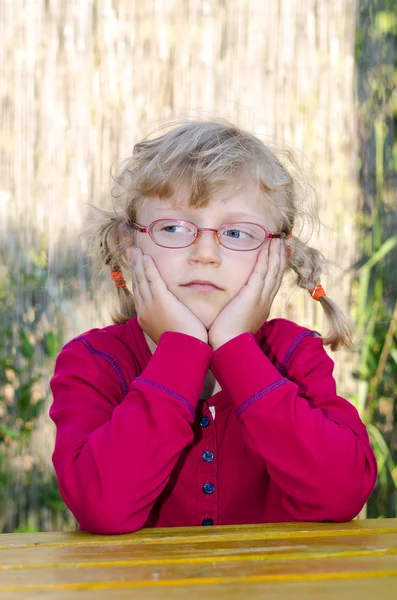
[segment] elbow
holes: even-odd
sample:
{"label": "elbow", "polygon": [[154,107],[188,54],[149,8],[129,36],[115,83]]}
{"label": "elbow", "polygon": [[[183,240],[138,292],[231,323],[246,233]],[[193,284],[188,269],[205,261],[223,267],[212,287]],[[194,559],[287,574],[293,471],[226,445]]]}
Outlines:
{"label": "elbow", "polygon": [[376,460],[375,456],[370,447],[366,451],[355,454],[354,459],[350,463],[341,459],[338,463],[338,467],[334,469],[332,475],[328,469],[328,477],[323,480],[323,488],[322,495],[327,517],[325,520],[335,522],[347,522],[356,518],[362,510],[372,493],[375,486],[378,472]]}
{"label": "elbow", "polygon": [[377,475],[377,470],[376,465],[367,463],[364,472],[359,470],[355,473],[335,481],[331,489],[329,485],[324,489],[323,500],[324,504],[325,520],[333,522],[347,522],[356,518],[364,507],[370,496],[375,486]]}
{"label": "elbow", "polygon": [[361,469],[356,469],[353,473],[347,474],[336,488],[336,501],[334,505],[334,514],[332,520],[336,522],[344,522],[352,520],[357,517],[370,497],[372,493],[376,483],[378,473],[376,460],[372,452],[371,456],[367,457],[364,464]]}
{"label": "elbow", "polygon": [[107,507],[100,503],[94,507],[86,504],[83,511],[76,510],[75,515],[81,529],[93,534],[102,535],[118,535],[136,532],[144,526],[147,517],[137,514],[126,514],[125,510],[120,507]]}
{"label": "elbow", "polygon": [[81,529],[86,531],[89,533],[99,535],[119,535],[137,532],[143,527],[144,523],[136,519],[124,519],[108,517],[101,514],[94,515],[88,515],[79,519],[79,524]]}
{"label": "elbow", "polygon": [[346,495],[338,501],[335,501],[324,508],[324,521],[339,523],[348,522],[356,518],[364,506],[366,501],[361,497],[357,498]]}
{"label": "elbow", "polygon": [[356,518],[370,497],[376,482],[377,471],[372,464],[367,463],[366,468],[353,473],[346,473],[343,477],[340,473],[333,478],[325,478],[321,476],[317,480],[317,485],[305,494],[297,494],[294,499],[285,497],[286,509],[294,521],[331,522],[341,523],[350,521]]}
{"label": "elbow", "polygon": [[[125,488],[119,488],[108,483],[104,484],[99,475],[95,478],[92,474],[88,482],[86,473],[78,469],[79,465],[74,460],[60,467],[54,460],[54,466],[57,474],[60,493],[66,505],[73,515],[82,530],[99,535],[116,535],[136,532],[144,526],[147,520],[149,510],[145,510],[145,506],[140,507],[131,497],[131,493],[127,494]],[[92,468],[91,473],[96,473]]]}
{"label": "elbow", "polygon": [[352,495],[348,492],[341,494],[333,494],[317,494],[306,500],[288,497],[284,497],[284,507],[285,511],[290,517],[292,521],[319,522],[330,522],[341,523],[351,521],[358,515],[365,504],[366,500],[356,494]]}
{"label": "elbow", "polygon": [[147,516],[142,513],[136,512],[132,512],[130,505],[127,513],[125,506],[121,506],[113,501],[109,502],[97,495],[91,497],[87,494],[82,498],[67,492],[60,482],[60,491],[64,501],[78,523],[81,529],[90,533],[100,535],[117,535],[129,533],[133,533],[141,529],[146,524]]}

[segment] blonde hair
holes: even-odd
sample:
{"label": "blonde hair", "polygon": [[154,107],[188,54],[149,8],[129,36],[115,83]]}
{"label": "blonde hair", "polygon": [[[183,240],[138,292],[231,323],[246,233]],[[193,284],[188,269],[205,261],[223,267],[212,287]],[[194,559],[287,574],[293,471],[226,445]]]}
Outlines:
{"label": "blonde hair", "polygon": [[[195,209],[207,206],[214,190],[233,181],[237,183],[240,175],[248,172],[277,211],[280,231],[291,234],[301,214],[297,190],[299,186],[299,172],[293,177],[274,152],[253,135],[226,121],[195,121],[184,121],[165,133],[153,138],[147,138],[135,145],[132,156],[120,164],[114,176],[115,185],[111,193],[116,204],[115,212],[101,211],[104,217],[95,239],[101,261],[113,271],[120,271],[128,266],[126,262],[126,238],[133,246],[135,233],[129,222],[136,221],[139,209],[148,198],[155,197],[168,200],[179,186],[188,184],[190,194],[189,205]],[[287,270],[292,269],[297,275],[296,284],[306,290],[310,290],[317,284],[327,262],[321,253],[294,235],[286,244],[290,247]],[[322,341],[334,350],[341,346],[352,347],[351,333],[345,316],[338,306],[326,295],[319,300],[328,321],[329,331]],[[136,314],[133,295],[126,286],[117,289],[121,311],[112,317],[115,323],[124,323]]]}

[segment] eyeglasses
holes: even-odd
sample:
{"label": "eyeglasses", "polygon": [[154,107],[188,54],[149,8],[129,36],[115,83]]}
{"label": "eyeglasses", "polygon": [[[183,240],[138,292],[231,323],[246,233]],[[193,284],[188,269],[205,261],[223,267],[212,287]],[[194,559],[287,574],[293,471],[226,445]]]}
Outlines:
{"label": "eyeglasses", "polygon": [[195,243],[202,231],[209,231],[213,232],[218,242],[224,247],[231,250],[240,251],[252,251],[259,248],[267,239],[274,238],[289,238],[293,235],[282,232],[272,233],[268,231],[260,225],[248,222],[238,223],[229,223],[222,225],[217,229],[207,228],[199,228],[192,223],[184,220],[172,219],[161,219],[153,221],[149,226],[144,226],[130,221],[129,224],[141,233],[148,233],[155,244],[165,248],[185,248]]}

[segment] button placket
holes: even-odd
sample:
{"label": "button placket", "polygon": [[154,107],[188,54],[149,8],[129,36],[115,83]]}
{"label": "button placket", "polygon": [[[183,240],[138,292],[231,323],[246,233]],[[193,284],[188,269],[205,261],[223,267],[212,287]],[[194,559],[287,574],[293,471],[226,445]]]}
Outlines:
{"label": "button placket", "polygon": [[212,525],[217,522],[218,514],[218,495],[217,462],[216,426],[209,409],[207,403],[204,403],[201,417],[199,419],[201,429],[202,437],[198,445],[198,480],[197,484],[198,504],[198,519],[200,524],[204,526]]}

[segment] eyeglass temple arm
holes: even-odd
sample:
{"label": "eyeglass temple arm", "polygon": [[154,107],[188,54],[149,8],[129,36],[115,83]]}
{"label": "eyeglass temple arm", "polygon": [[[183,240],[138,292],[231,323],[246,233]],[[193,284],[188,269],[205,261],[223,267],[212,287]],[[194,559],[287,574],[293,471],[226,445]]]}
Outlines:
{"label": "eyeglass temple arm", "polygon": [[288,234],[287,234],[283,232],[279,232],[281,233],[268,233],[266,236],[267,239],[274,238],[279,238],[288,239],[292,237],[292,233]]}
{"label": "eyeglass temple arm", "polygon": [[147,233],[149,233],[149,226],[142,226],[132,221],[128,221],[128,225],[136,229],[140,232]]}

